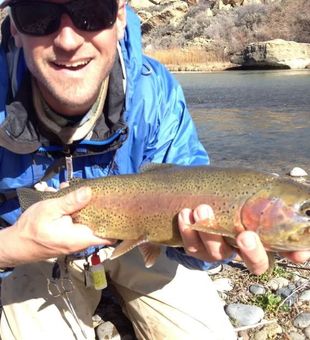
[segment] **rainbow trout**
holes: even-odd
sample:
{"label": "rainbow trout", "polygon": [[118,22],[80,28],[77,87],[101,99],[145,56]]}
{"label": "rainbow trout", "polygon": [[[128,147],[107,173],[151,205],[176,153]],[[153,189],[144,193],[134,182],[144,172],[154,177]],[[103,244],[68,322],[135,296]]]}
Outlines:
{"label": "rainbow trout", "polygon": [[147,267],[154,264],[159,253],[159,245],[182,246],[182,240],[178,230],[177,215],[182,208],[194,208],[201,204],[209,204],[214,212],[214,219],[203,220],[189,227],[195,230],[222,235],[232,243],[237,234],[245,230],[251,230],[257,233],[268,251],[293,251],[310,250],[310,187],[287,178],[282,178],[274,174],[239,168],[219,168],[207,166],[196,166],[154,165],[145,166],[140,174],[123,175],[85,180],[73,180],[68,188],[62,189],[57,192],[42,192],[27,188],[18,189],[18,194],[21,206],[24,210],[37,201],[61,196],[82,186],[91,186],[93,194],[90,204],[71,216],[75,222],[88,225],[97,236],[123,240],[115,249],[111,258],[116,258],[139,245]]}

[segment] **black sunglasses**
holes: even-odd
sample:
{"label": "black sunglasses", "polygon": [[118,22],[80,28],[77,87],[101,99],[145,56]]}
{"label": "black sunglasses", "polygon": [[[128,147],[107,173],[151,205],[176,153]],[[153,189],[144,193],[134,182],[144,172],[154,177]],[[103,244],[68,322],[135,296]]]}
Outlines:
{"label": "black sunglasses", "polygon": [[75,0],[64,3],[57,3],[31,0],[29,1],[14,1],[10,4],[12,17],[17,28],[21,33],[36,36],[44,36],[55,32],[59,29],[62,15],[67,14],[70,18],[77,29],[90,32],[103,30],[112,27],[116,20],[118,9],[118,0]]}

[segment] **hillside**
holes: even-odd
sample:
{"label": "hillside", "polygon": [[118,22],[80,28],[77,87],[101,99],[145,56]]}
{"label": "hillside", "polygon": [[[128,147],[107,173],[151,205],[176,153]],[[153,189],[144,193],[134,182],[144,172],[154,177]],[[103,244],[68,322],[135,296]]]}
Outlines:
{"label": "hillside", "polygon": [[229,63],[231,56],[237,52],[242,51],[249,43],[280,39],[305,43],[310,43],[310,0],[217,0],[213,1],[203,0],[191,0],[163,1],[149,0],[139,1],[131,0],[131,4],[142,19],[143,43],[146,52],[167,64],[175,63],[177,58],[179,64],[195,64],[208,63]]}

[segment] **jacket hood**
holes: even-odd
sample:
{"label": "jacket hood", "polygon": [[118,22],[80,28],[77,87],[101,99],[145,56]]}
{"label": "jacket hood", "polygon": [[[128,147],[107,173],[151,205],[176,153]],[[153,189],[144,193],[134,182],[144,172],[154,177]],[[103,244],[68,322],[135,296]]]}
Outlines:
{"label": "jacket hood", "polygon": [[131,100],[137,80],[141,75],[143,66],[142,41],[141,34],[141,23],[139,18],[130,6],[127,6],[127,24],[124,37],[122,41],[120,41],[120,45],[125,67],[127,85],[126,92],[126,108],[129,109]]}

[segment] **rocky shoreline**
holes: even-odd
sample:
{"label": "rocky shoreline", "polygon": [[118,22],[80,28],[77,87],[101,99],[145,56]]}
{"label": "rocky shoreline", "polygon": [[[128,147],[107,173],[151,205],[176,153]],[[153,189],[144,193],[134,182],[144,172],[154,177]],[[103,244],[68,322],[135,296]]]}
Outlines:
{"label": "rocky shoreline", "polygon": [[[239,340],[306,340],[310,338],[310,261],[302,266],[290,263],[280,258],[272,273],[259,276],[251,275],[242,263],[234,262],[215,268],[209,273],[223,301],[223,306],[234,326]],[[96,330],[98,340],[112,339],[117,340],[136,340],[131,324],[122,312],[116,296],[111,290],[106,290],[101,303],[94,318],[99,325]]]}
{"label": "rocky shoreline", "polygon": [[251,339],[256,340],[269,340],[267,339],[280,340],[286,339],[295,340],[303,340],[310,339],[310,262],[307,263],[302,266],[298,266],[279,258],[279,261],[272,273],[259,276],[255,276],[249,273],[242,263],[233,262],[229,265],[225,265],[222,271],[212,276],[213,281],[217,289],[225,304],[225,310],[234,325],[240,339],[245,340]]}

